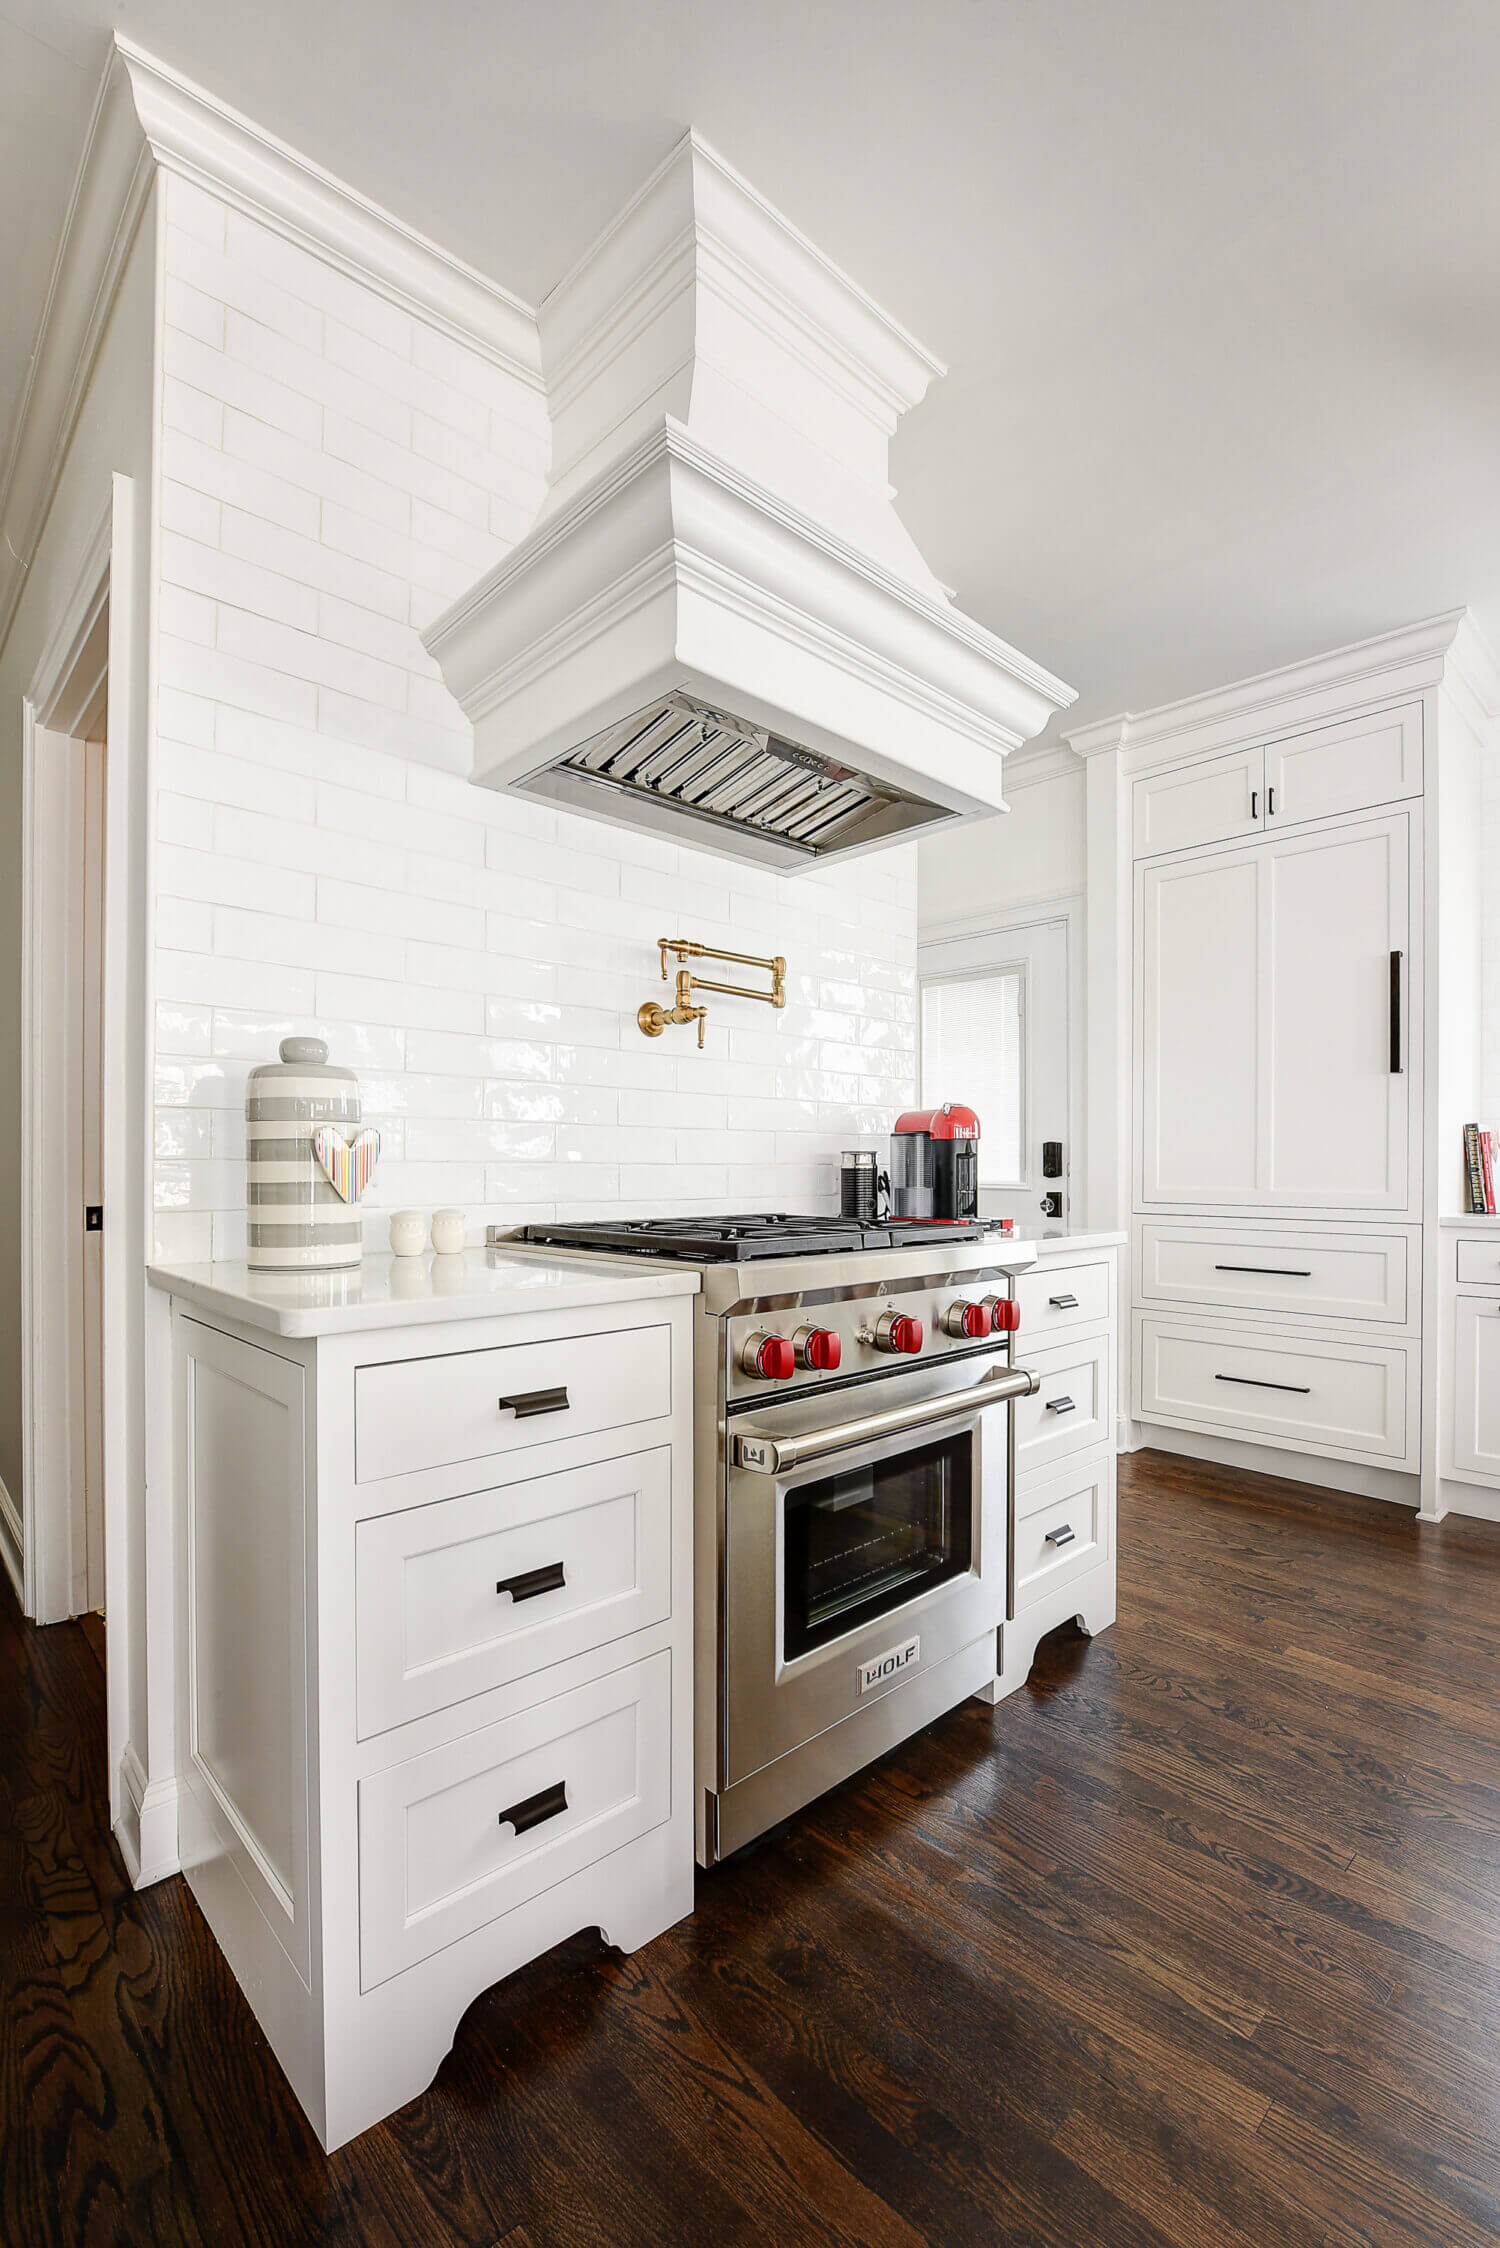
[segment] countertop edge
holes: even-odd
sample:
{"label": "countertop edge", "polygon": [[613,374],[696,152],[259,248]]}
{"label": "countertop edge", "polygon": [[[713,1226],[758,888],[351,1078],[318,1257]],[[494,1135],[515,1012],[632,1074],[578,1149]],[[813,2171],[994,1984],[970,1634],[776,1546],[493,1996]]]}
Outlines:
{"label": "countertop edge", "polygon": [[212,1277],[213,1267],[176,1266],[153,1261],[147,1265],[148,1284],[172,1297],[286,1340],[308,1340],[323,1335],[481,1321],[547,1311],[688,1297],[699,1292],[699,1274],[679,1268],[647,1271],[582,1267],[559,1276],[549,1285],[451,1296],[434,1295],[369,1302],[279,1305]]}

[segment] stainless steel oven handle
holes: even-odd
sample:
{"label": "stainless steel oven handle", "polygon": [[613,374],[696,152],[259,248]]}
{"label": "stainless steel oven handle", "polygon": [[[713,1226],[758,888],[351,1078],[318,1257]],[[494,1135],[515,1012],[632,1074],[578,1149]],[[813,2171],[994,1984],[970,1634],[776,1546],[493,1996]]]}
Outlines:
{"label": "stainless steel oven handle", "polygon": [[1041,1385],[1040,1376],[1027,1369],[1016,1369],[990,1375],[969,1389],[876,1413],[802,1435],[778,1437],[751,1427],[737,1433],[736,1459],[739,1466],[771,1474],[782,1474],[885,1438],[950,1419],[987,1405],[1037,1393]]}

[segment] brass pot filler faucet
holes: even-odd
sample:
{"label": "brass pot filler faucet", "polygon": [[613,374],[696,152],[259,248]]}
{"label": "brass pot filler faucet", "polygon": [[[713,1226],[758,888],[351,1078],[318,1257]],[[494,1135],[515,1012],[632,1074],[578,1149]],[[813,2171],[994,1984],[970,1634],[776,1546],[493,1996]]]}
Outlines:
{"label": "brass pot filler faucet", "polygon": [[[762,1001],[780,1010],[786,1004],[784,956],[769,958],[715,948],[692,940],[659,939],[662,981],[668,980],[668,953],[678,960],[675,1005],[669,1009],[655,1001],[643,1002],[636,1017],[641,1031],[650,1038],[660,1036],[668,1024],[697,1023],[697,1047],[703,1048],[707,1008],[692,1005],[692,992],[698,990]],[[765,970],[773,980],[768,992],[693,976],[683,962],[689,959],[706,959],[741,964]]]}

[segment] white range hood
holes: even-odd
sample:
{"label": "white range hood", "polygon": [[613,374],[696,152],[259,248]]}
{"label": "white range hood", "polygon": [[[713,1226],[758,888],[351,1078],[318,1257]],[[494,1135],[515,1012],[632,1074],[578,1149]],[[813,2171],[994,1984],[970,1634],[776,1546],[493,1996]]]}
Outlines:
{"label": "white range hood", "polygon": [[691,132],[542,306],[538,322],[554,440],[548,497],[520,545],[423,635],[474,729],[474,779],[770,865],[801,868],[943,823],[1004,809],[1003,758],[1074,700],[1072,690],[960,613],[914,547],[892,505],[887,448],[901,414],[920,399],[941,367]]}

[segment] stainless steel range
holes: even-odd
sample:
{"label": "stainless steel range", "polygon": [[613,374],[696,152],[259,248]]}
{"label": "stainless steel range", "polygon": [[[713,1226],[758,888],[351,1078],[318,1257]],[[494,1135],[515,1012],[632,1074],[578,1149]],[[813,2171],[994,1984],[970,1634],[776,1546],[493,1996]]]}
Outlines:
{"label": "stainless steel range", "polygon": [[835,1218],[772,1217],[528,1226],[515,1239],[556,1251],[663,1258],[700,1267],[694,1351],[698,1856],[705,1866],[732,1852],[992,1680],[1011,1593],[1011,1399],[1035,1391],[1036,1377],[1011,1368],[1015,1274],[1035,1262],[1035,1249],[982,1222],[866,1224]]}

